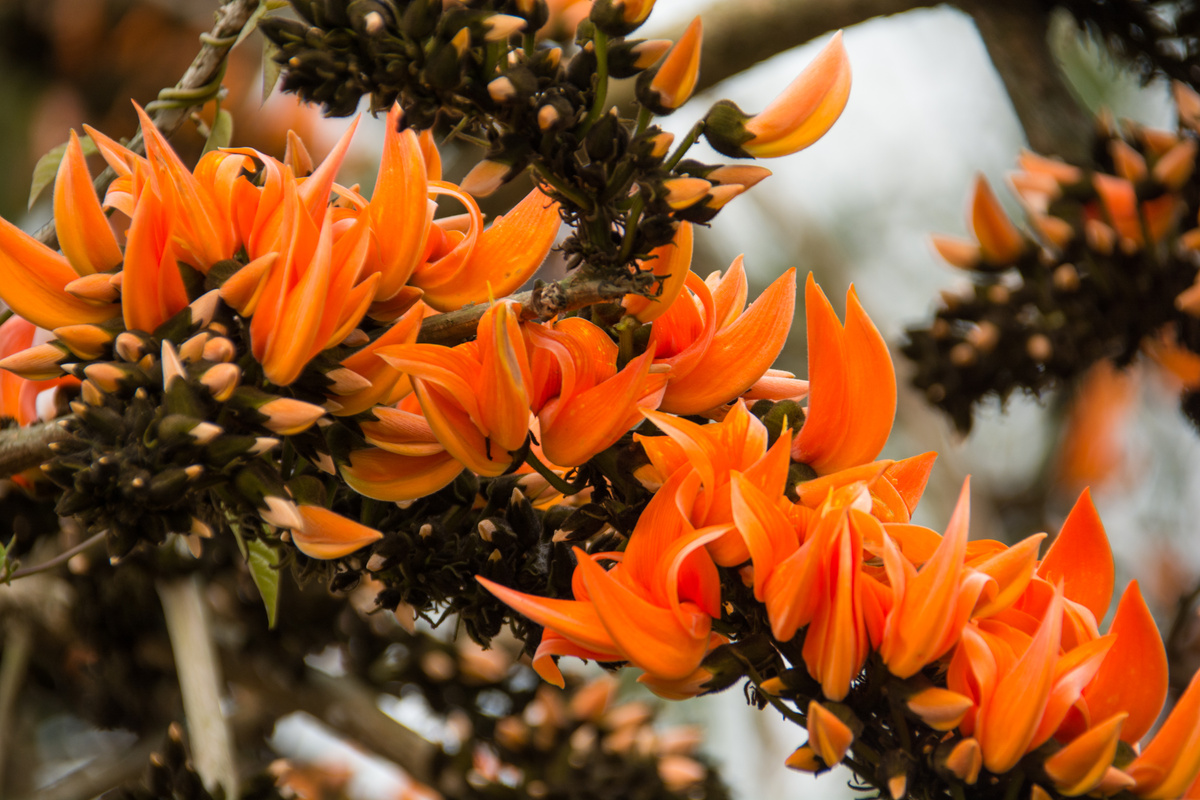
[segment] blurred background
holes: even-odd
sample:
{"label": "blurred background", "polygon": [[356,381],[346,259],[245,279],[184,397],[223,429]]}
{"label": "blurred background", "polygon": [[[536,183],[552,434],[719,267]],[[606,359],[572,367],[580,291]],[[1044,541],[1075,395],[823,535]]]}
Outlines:
{"label": "blurred background", "polygon": [[[709,230],[698,231],[693,269],[703,276],[745,253],[753,295],[784,270],[813,271],[838,310],[851,282],[895,352],[901,402],[886,457],[903,457],[935,449],[941,454],[915,521],[942,530],[965,475],[972,475],[972,536],[1013,541],[1039,530],[1055,532],[1083,487],[1090,485],[1117,557],[1118,592],[1129,579],[1139,579],[1164,631],[1176,623],[1176,605],[1200,578],[1200,440],[1177,409],[1178,386],[1146,364],[1118,374],[1092,374],[1081,386],[1040,399],[1019,397],[981,409],[974,432],[965,439],[907,383],[907,364],[897,352],[907,326],[925,324],[940,292],[966,279],[932,253],[929,233],[966,234],[965,204],[974,175],[984,173],[1017,220],[1020,210],[1004,179],[1027,140],[972,16],[951,6],[934,6],[867,20],[844,31],[855,77],[849,104],[830,134],[798,155],[768,162],[775,175],[724,209]],[[195,53],[198,33],[209,27],[216,4],[208,0],[0,0],[0,214],[31,231],[49,219],[48,194],[28,208],[30,177],[38,158],[86,122],[117,138],[136,130],[130,98],[144,104],[179,77]],[[704,726],[707,749],[738,797],[847,797],[846,775],[812,779],[783,769],[782,762],[804,736],[773,713],[751,710],[738,689],[667,708],[666,718]],[[256,34],[233,52],[225,82],[230,92],[223,105],[235,114],[234,143],[281,156],[289,128],[297,132],[320,159],[347,125],[276,93],[262,101],[261,40]],[[1051,24],[1051,48],[1082,105],[1161,128],[1175,127],[1169,87],[1159,81],[1144,85],[1064,15]],[[831,31],[712,85],[662,124],[680,138],[716,99],[731,98],[750,113],[761,109],[811,60]],[[64,723],[66,728],[46,734],[60,743],[60,771],[129,744],[117,734],[103,735]],[[340,181],[370,189],[382,139],[382,119],[366,119]],[[302,760],[331,753],[331,740],[313,723],[291,718],[277,726],[276,745]],[[704,6],[694,0],[659,0],[644,33],[670,37]],[[791,342],[777,366],[805,375],[804,313],[798,308]],[[189,123],[173,141],[187,162],[198,155],[204,139]],[[450,180],[464,175],[476,154],[451,147],[446,156]],[[356,790],[369,797],[395,775],[375,763],[373,777]],[[418,728],[423,713],[392,700],[382,706]],[[701,142],[688,156],[715,164],[722,159]],[[630,697],[644,692],[635,684],[626,685]],[[503,194],[489,209],[503,212]]]}

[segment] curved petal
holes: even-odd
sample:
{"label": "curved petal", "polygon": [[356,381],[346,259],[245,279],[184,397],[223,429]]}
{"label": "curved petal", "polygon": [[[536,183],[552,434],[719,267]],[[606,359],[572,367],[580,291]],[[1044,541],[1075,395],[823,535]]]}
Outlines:
{"label": "curved petal", "polygon": [[694,369],[677,379],[673,372],[660,406],[665,411],[677,414],[698,413],[739,396],[759,380],[777,357],[786,340],[794,313],[795,289],[795,272],[794,267],[775,280],[736,322],[716,332],[709,348]]}
{"label": "curved petal", "polygon": [[426,302],[437,310],[450,311],[471,303],[485,302],[489,296],[502,297],[511,294],[528,280],[541,265],[554,242],[561,223],[557,204],[536,188],[507,214],[496,219],[491,226],[480,235],[477,243],[453,281],[436,285],[423,284]]}
{"label": "curved petal", "polygon": [[1091,716],[1096,719],[1104,719],[1118,712],[1128,712],[1129,716],[1122,729],[1121,739],[1131,744],[1137,743],[1150,729],[1157,718],[1167,695],[1168,685],[1168,663],[1165,648],[1153,618],[1141,594],[1138,583],[1134,581],[1125,589],[1108,632],[1116,635],[1116,640],[1096,675],[1083,692]]}
{"label": "curved petal", "polygon": [[755,158],[776,157],[791,154],[810,145],[824,135],[839,117],[847,102],[851,83],[850,65],[840,30],[792,83],[760,113],[746,123],[745,130],[754,137],[741,145],[745,151]]}
{"label": "curved petal", "polygon": [[[481,576],[476,576],[476,580],[500,600],[531,620],[590,650],[608,653],[624,653],[606,631],[595,605],[591,602],[536,597],[500,585]],[[603,569],[580,551],[579,564],[589,564],[603,574]]]}
{"label": "curved petal", "polygon": [[1066,597],[1087,607],[1098,620],[1102,620],[1110,604],[1114,582],[1114,564],[1111,549],[1101,520],[1090,497],[1090,490],[1084,489],[1038,568],[1038,575],[1052,584],[1062,581]]}
{"label": "curved petal", "polygon": [[702,636],[697,636],[680,625],[675,613],[669,609],[653,605],[635,594],[607,573],[581,550],[575,549],[583,579],[595,610],[612,640],[634,665],[669,680],[686,678],[698,667],[705,654],[708,640],[708,617],[697,610]]}
{"label": "curved petal", "polygon": [[55,182],[53,204],[59,244],[68,261],[79,275],[106,272],[121,263],[123,256],[94,189],[78,137],[72,129],[66,151],[60,164]]}
{"label": "curved petal", "polygon": [[424,254],[433,217],[432,209],[428,201],[428,175],[419,138],[411,129],[400,130],[402,112],[397,102],[387,116],[384,147],[377,178],[370,204],[372,231],[380,256],[379,270],[382,275],[378,298],[385,300],[392,298],[406,283]]}
{"label": "curved petal", "polygon": [[399,455],[374,448],[350,452],[349,464],[341,466],[340,472],[347,484],[359,494],[376,499],[394,502],[417,499],[433,493],[450,483],[463,469],[463,464],[448,453],[417,457]]}
{"label": "curved petal", "polygon": [[346,556],[382,538],[382,533],[320,506],[298,505],[299,513],[304,522],[303,529],[292,529],[291,536],[293,542],[304,554],[317,559],[334,559]]}
{"label": "curved petal", "polygon": [[103,322],[121,313],[118,305],[99,305],[77,298],[63,288],[80,276],[62,255],[47,247],[6,220],[0,217],[0,298],[17,314],[42,328],[49,330],[66,325]]}

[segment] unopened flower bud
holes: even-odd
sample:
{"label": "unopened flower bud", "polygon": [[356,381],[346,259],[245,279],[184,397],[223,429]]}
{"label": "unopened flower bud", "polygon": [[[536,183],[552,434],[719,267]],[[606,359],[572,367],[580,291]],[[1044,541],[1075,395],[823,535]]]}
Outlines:
{"label": "unopened flower bud", "polygon": [[511,15],[496,14],[487,18],[484,24],[485,30],[485,41],[492,42],[501,42],[506,41],[513,35],[525,29],[527,21],[520,17]]}
{"label": "unopened flower bud", "polygon": [[229,399],[240,383],[241,375],[241,369],[234,363],[218,363],[203,373],[200,377],[200,381],[212,394],[218,402],[224,402]]}
{"label": "unopened flower bud", "polygon": [[66,348],[52,343],[48,343],[34,346],[0,359],[0,369],[6,370],[29,380],[42,380],[55,378],[63,374],[62,364],[70,356]]}
{"label": "unopened flower bud", "polygon": [[655,39],[651,40],[623,40],[611,47],[608,54],[609,75],[619,79],[632,77],[640,72],[653,66],[669,51],[673,43],[665,39]]}
{"label": "unopened flower bud", "polygon": [[512,166],[499,161],[483,160],[476,165],[463,179],[460,185],[461,189],[476,197],[485,197],[493,193],[512,176]]}
{"label": "unopened flower bud", "polygon": [[102,304],[112,302],[118,299],[120,295],[117,287],[113,285],[110,273],[93,273],[75,279],[65,284],[63,289],[78,298]]}
{"label": "unopened flower bud", "polygon": [[643,72],[638,79],[636,89],[638,101],[658,115],[669,114],[684,104],[691,96],[698,81],[702,38],[702,26],[700,17],[696,17],[676,44],[655,70]]}
{"label": "unopened flower bud", "polygon": [[647,19],[653,8],[655,0],[595,0],[589,18],[596,28],[611,36],[625,36],[637,29]]}

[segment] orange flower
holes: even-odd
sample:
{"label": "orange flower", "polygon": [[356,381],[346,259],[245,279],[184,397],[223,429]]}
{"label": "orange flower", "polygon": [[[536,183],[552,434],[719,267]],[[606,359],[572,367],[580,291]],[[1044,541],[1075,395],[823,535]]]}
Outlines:
{"label": "orange flower", "polygon": [[109,269],[121,260],[115,236],[108,225],[92,185],[80,147],[74,133],[59,168],[55,185],[55,204],[58,227],[63,229],[65,256],[46,246],[0,217],[0,298],[14,312],[37,326],[48,330],[68,325],[104,322],[118,315],[121,308],[115,304],[93,302],[70,293],[65,287],[80,277],[92,274],[99,269]]}
{"label": "orange flower", "polygon": [[1076,739],[1043,762],[1045,770],[1061,793],[1068,796],[1077,796],[1091,791],[1100,784],[1111,765],[1117,750],[1121,728],[1128,714],[1120,713],[1108,718]]}
{"label": "orange flower", "polygon": [[975,182],[969,216],[969,221],[975,236],[975,242],[939,235],[932,237],[932,243],[941,256],[953,265],[965,269],[974,268],[981,261],[993,267],[1001,267],[1013,264],[1027,248],[1026,238],[1010,220],[984,177],[978,174]]}
{"label": "orange flower", "polygon": [[852,286],[847,294],[846,323],[844,327],[810,273],[805,290],[808,343],[809,397],[806,420],[793,444],[793,459],[810,465],[821,475],[872,461],[882,449],[890,433],[896,406],[896,389],[894,369],[884,340],[862,308]]}
{"label": "orange flower", "polygon": [[794,268],[785,272],[743,313],[747,292],[744,268],[740,256],[723,276],[712,275],[706,283],[690,272],[685,283],[691,293],[684,292],[655,323],[649,349],[655,353],[655,363],[670,365],[671,375],[660,408],[671,413],[683,415],[703,412],[734,399],[752,387],[767,371],[786,341],[794,309]]}
{"label": "orange flower", "polygon": [[641,409],[658,407],[668,376],[651,364],[652,354],[648,352],[632,360],[618,373],[616,369],[618,348],[598,326],[578,318],[569,318],[550,326],[531,324],[523,328],[531,346],[529,357],[533,379],[532,409],[538,416],[541,434],[540,443],[547,458],[561,466],[576,466],[611,445],[641,420]]}
{"label": "orange flower", "polygon": [[820,682],[825,696],[838,701],[847,695],[852,681],[861,670],[869,649],[866,603],[870,600],[861,574],[864,540],[881,538],[878,521],[863,511],[871,505],[865,483],[856,483],[833,492],[815,513],[802,515],[803,529],[797,530],[779,504],[735,474],[732,492],[735,522],[752,557],[755,597],[764,601],[776,640],[790,641],[801,627],[807,626],[802,654],[809,673]]}
{"label": "orange flower", "polygon": [[1120,601],[1109,629],[1109,635],[1115,635],[1116,640],[1096,675],[1083,691],[1083,702],[1088,720],[1103,720],[1119,713],[1128,714],[1119,737],[1131,745],[1140,741],[1153,725],[1166,698],[1168,687],[1168,664],[1165,648],[1153,618],[1142,597],[1137,581],[1129,584]]}
{"label": "orange flower", "polygon": [[303,527],[290,529],[291,540],[301,552],[313,559],[334,559],[346,556],[382,538],[383,534],[325,508],[311,505],[298,505],[299,514],[303,521]]}
{"label": "orange flower", "polygon": [[520,449],[528,436],[530,418],[528,377],[530,373],[528,357],[513,302],[503,301],[493,306],[478,322],[478,339],[453,348],[422,344],[389,345],[375,351],[392,367],[408,375],[427,421],[446,451],[477,474],[496,476],[508,471],[513,461],[511,453]]}
{"label": "orange flower", "polygon": [[376,302],[390,301],[399,293],[425,255],[433,226],[433,204],[429,202],[429,179],[425,156],[418,136],[410,129],[400,130],[404,118],[398,102],[387,115],[384,146],[377,178],[368,209],[371,220],[371,249],[364,275],[380,272],[381,278],[377,291]]}
{"label": "orange flower", "polygon": [[715,149],[728,156],[764,158],[788,155],[810,146],[828,131],[836,121],[845,107],[850,92],[851,76],[850,65],[840,30],[796,79],[762,112],[753,116],[747,115],[729,101],[722,101],[714,106],[706,119],[705,136]]}
{"label": "orange flower", "polygon": [[1058,479],[1068,491],[1077,491],[1083,487],[1100,484],[1113,477],[1122,464],[1125,454],[1122,432],[1133,410],[1138,384],[1137,375],[1127,370],[1119,370],[1108,359],[1095,363],[1085,374],[1072,399],[1059,448],[1057,468]]}
{"label": "orange flower", "polygon": [[894,603],[887,616],[879,652],[890,672],[902,678],[910,677],[951,649],[955,644],[983,588],[985,577],[982,573],[964,576],[970,509],[968,478],[964,483],[945,535],[934,553],[918,572],[904,559],[890,537],[884,537],[884,558]]}
{"label": "orange flower", "polygon": [[[725,532],[723,527],[694,529],[675,507],[674,493],[695,480],[679,472],[649,503],[634,529],[625,552],[588,554],[576,547],[577,566],[572,581],[575,600],[559,600],[536,597],[505,588],[481,576],[476,577],[495,596],[548,630],[534,658],[534,667],[548,682],[564,685],[552,656],[568,655],[605,660],[627,660],[663,681],[681,681],[692,677],[712,643],[711,620],[720,614],[719,581],[715,567],[704,550],[704,544]],[[607,572],[596,562],[602,559],[619,562]]]}
{"label": "orange flower", "polygon": [[[730,483],[735,470],[769,497],[779,498],[784,490],[789,464],[790,432],[782,436],[768,452],[767,431],[762,422],[748,412],[743,402],[737,401],[720,423],[702,425],[674,416],[648,410],[642,413],[668,436],[635,435],[635,440],[644,448],[652,467],[642,475],[661,485],[681,470],[698,476],[700,486],[694,493],[679,496],[683,511],[695,526],[728,525],[734,521]],[[715,561],[722,566],[735,566],[750,559],[751,553],[742,534],[732,531],[709,545],[709,551]]]}
{"label": "orange flower", "polygon": [[855,738],[850,728],[838,717],[815,700],[811,700],[807,710],[807,728],[809,736],[808,744],[827,766],[831,767],[840,763]]}
{"label": "orange flower", "polygon": [[644,86],[644,91],[639,91],[639,97],[653,110],[661,114],[668,114],[683,105],[692,95],[699,75],[702,34],[701,17],[695,17],[682,36],[653,73],[642,73],[645,77],[639,79],[639,89]]}
{"label": "orange flower", "polygon": [[[1041,745],[1053,735],[1080,696],[1084,687],[1094,678],[1115,637],[1107,636],[1084,643],[1061,655],[1064,598],[1060,588],[1054,594],[1032,635],[998,618],[969,623],[963,631],[962,638],[951,661],[947,678],[949,688],[972,699],[976,709],[963,720],[962,730],[978,739],[986,768],[997,774],[1010,770],[1025,753]],[[1011,619],[1025,628],[1029,617],[1015,614]]]}
{"label": "orange flower", "polygon": [[1197,673],[1159,730],[1142,752],[1125,770],[1135,782],[1131,792],[1148,800],[1163,800],[1182,796],[1200,773],[1200,673]]}
{"label": "orange flower", "polygon": [[438,311],[454,310],[468,304],[485,302],[490,297],[501,297],[512,293],[528,280],[542,263],[553,244],[561,223],[557,204],[536,188],[508,213],[499,217],[485,230],[478,206],[470,195],[451,184],[436,182],[430,184],[434,192],[453,196],[468,208],[467,231],[443,230],[444,221],[435,224],[430,237],[431,252],[413,271],[410,283],[424,291],[423,300]]}
{"label": "orange flower", "polygon": [[382,348],[399,344],[414,344],[420,332],[421,323],[427,311],[427,307],[418,301],[380,336],[341,362],[340,366],[363,378],[369,385],[351,393],[331,398],[330,409],[335,416],[351,416],[364,412],[377,404],[393,405],[412,391],[408,378],[385,362],[378,354]]}

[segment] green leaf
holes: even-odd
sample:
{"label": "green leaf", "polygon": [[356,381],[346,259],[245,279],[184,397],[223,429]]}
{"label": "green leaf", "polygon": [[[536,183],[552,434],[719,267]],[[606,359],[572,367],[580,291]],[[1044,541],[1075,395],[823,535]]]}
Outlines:
{"label": "green leaf", "polygon": [[280,48],[271,41],[264,38],[262,70],[263,75],[262,100],[264,104],[275,88],[282,70],[282,65],[274,58]]}
{"label": "green leaf", "polygon": [[8,556],[8,548],[12,543],[11,541],[9,546],[0,542],[0,582],[7,583],[11,575],[17,566],[17,562],[10,562]]}
{"label": "green leaf", "polygon": [[[50,150],[41,157],[36,164],[33,173],[28,204],[31,208],[45,188],[53,182],[57,174],[58,169],[67,149],[69,142],[64,142]],[[94,142],[89,137],[85,137],[80,140],[82,150],[85,156],[93,155],[99,152]]]}
{"label": "green leaf", "polygon": [[277,550],[259,539],[248,542],[248,562],[253,580],[261,595],[268,615],[269,627],[273,628],[276,620],[280,574],[278,570],[279,556]]}
{"label": "green leaf", "polygon": [[202,155],[218,148],[229,146],[232,139],[233,129],[233,119],[231,114],[226,110],[218,107],[213,123],[203,149]]}

